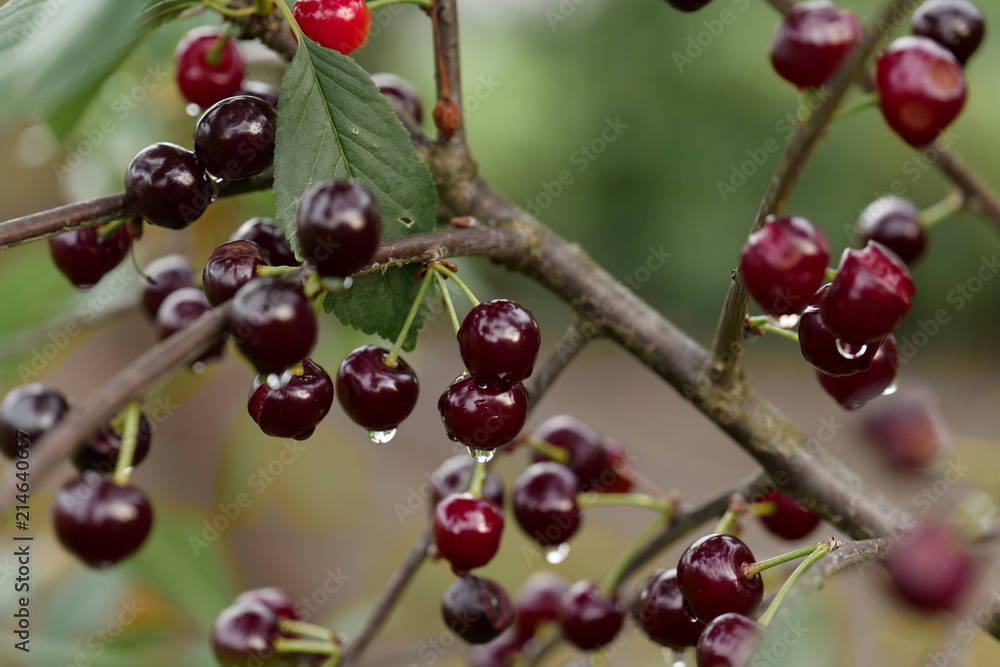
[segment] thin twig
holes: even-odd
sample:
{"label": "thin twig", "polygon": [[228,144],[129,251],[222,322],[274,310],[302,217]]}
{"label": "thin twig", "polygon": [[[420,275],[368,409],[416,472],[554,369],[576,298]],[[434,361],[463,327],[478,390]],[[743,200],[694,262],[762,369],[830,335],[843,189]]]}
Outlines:
{"label": "thin twig", "polygon": [[530,407],[534,407],[546,391],[568,365],[599,333],[598,327],[588,321],[576,318],[568,327],[556,345],[554,350],[542,364],[536,366],[532,375],[524,384],[528,394]]}

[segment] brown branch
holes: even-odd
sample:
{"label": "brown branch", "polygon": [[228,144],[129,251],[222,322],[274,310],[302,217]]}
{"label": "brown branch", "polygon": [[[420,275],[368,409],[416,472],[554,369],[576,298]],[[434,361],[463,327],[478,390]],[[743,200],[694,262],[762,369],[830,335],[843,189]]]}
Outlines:
{"label": "brown branch", "polygon": [[938,158],[936,163],[943,173],[957,185],[966,195],[967,204],[978,211],[991,222],[995,232],[1000,232],[1000,202],[997,197],[961,160],[956,154],[946,147],[942,147],[939,151]]}
{"label": "brown branch", "polygon": [[[278,11],[274,10],[266,16],[224,16],[224,19],[239,27],[242,33],[247,36],[259,40],[286,60],[291,61],[297,51],[298,45],[289,26]],[[255,0],[243,0],[230,3],[233,8],[251,7]]]}
{"label": "brown branch", "polygon": [[457,0],[435,0],[430,10],[434,39],[435,65],[438,99],[435,109],[435,122],[442,131],[447,144],[456,151],[463,154],[467,152],[462,104],[457,11]]}

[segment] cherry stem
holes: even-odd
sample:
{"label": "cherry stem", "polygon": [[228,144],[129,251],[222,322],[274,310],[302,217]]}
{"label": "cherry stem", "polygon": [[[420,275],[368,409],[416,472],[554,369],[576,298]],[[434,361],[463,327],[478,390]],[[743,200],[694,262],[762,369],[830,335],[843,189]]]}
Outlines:
{"label": "cherry stem", "polygon": [[961,191],[957,189],[952,189],[945,197],[938,202],[920,211],[918,219],[922,227],[926,229],[947,218],[961,211],[965,208],[965,198]]}
{"label": "cherry stem", "polygon": [[798,342],[798,337],[797,332],[772,325],[764,316],[747,317],[748,324],[759,332],[775,334]]}
{"label": "cherry stem", "polygon": [[483,461],[476,461],[474,465],[470,481],[469,492],[474,498],[482,498],[483,487],[487,476],[487,462]]}
{"label": "cherry stem", "polygon": [[274,640],[273,645],[276,652],[280,654],[297,653],[304,653],[308,654],[333,656],[337,658],[336,664],[340,656],[340,647],[333,641],[329,637],[329,630],[325,641],[319,641],[312,639],[300,639],[280,637]]}
{"label": "cherry stem", "polygon": [[432,263],[432,268],[446,277],[452,279],[455,283],[463,292],[469,300],[473,307],[479,306],[480,302],[473,293],[461,279],[456,274],[456,273],[440,263]]}
{"label": "cherry stem", "polygon": [[669,514],[672,509],[672,504],[667,500],[642,493],[578,493],[577,498],[577,503],[581,508],[594,507],[628,506],[649,509],[662,514]]}
{"label": "cherry stem", "polygon": [[[317,271],[312,271],[308,276],[303,287],[303,291],[307,298],[314,299],[327,290],[327,287],[324,283],[323,279]],[[332,289],[343,290],[343,283],[338,287]]]}
{"label": "cherry stem", "polygon": [[855,114],[860,111],[879,104],[880,98],[877,93],[872,92],[863,95],[848,103],[842,105],[831,117],[830,124],[834,123]]}
{"label": "cherry stem", "polygon": [[[221,63],[222,57],[222,52],[232,36],[234,31],[232,24],[226,24],[211,50],[206,53],[205,60],[210,65],[217,66]],[[227,8],[224,3],[216,4],[212,2],[209,6],[216,11],[226,16],[248,16],[252,14],[256,11],[256,7],[250,7],[237,10]]]}
{"label": "cherry stem", "polygon": [[366,4],[369,10],[374,10],[383,7],[395,4],[416,4],[422,8],[427,9],[431,7],[434,1],[430,0],[372,0]]}
{"label": "cherry stem", "polygon": [[733,508],[731,503],[730,507],[720,519],[715,529],[715,533],[735,535],[737,532],[736,527],[738,523],[743,517],[743,507],[737,509]]}
{"label": "cherry stem", "polygon": [[299,266],[277,266],[263,265],[257,265],[256,271],[257,277],[278,276],[283,275],[302,267]]}
{"label": "cherry stem", "polygon": [[565,464],[569,461],[569,452],[564,448],[552,444],[540,439],[532,437],[528,437],[524,442],[524,445],[540,453],[549,459],[558,463]]}
{"label": "cherry stem", "polygon": [[410,329],[421,306],[426,295],[430,283],[432,272],[427,271],[421,283],[420,287],[405,321],[399,334],[392,348],[387,356],[383,358],[383,363],[392,368],[397,366],[396,361],[401,351]]}
{"label": "cherry stem", "polygon": [[770,501],[764,501],[766,502],[756,503],[750,506],[750,509],[756,517],[764,517],[773,515],[777,510],[777,503]]}
{"label": "cherry stem", "polygon": [[298,43],[302,44],[305,37],[292,12],[284,0],[273,0],[275,6],[298,38]]}
{"label": "cherry stem", "polygon": [[810,555],[825,545],[828,545],[826,541],[820,543],[811,545],[765,560],[752,563],[744,563],[741,568],[743,574],[746,579],[752,579],[762,572],[773,567]]}
{"label": "cherry stem", "polygon": [[121,414],[123,423],[120,444],[120,448],[112,480],[116,485],[121,486],[127,485],[129,481],[135,453],[139,432],[141,417],[141,404],[137,401],[132,401],[126,405]]}
{"label": "cherry stem", "polygon": [[799,578],[811,565],[838,547],[841,543],[831,538],[812,547],[811,553],[793,572],[784,583],[766,611],[758,621],[762,625],[766,627],[773,619],[781,603]]}
{"label": "cherry stem", "polygon": [[109,240],[116,232],[119,228],[129,223],[129,218],[124,218],[106,224],[98,228],[97,233],[99,239],[103,241]]}
{"label": "cherry stem", "polygon": [[289,634],[293,634],[323,640],[331,640],[332,636],[331,630],[311,623],[289,619],[279,619],[279,627],[282,632]]}
{"label": "cherry stem", "polygon": [[652,481],[646,477],[635,468],[631,466],[627,466],[621,470],[614,470],[615,473],[631,482],[635,486],[649,495],[661,498],[667,498],[667,494]]}
{"label": "cherry stem", "polygon": [[836,278],[838,274],[838,270],[828,267],[824,273],[824,280],[828,282],[833,282]]}
{"label": "cherry stem", "polygon": [[[605,597],[610,597],[624,578],[632,560],[659,532],[665,526],[669,524],[673,513],[673,505],[665,504],[659,508],[659,513],[638,535],[629,546],[612,569],[607,574],[602,581],[600,587],[600,593]],[[593,495],[591,494],[579,494],[583,495]]]}
{"label": "cherry stem", "polygon": [[435,279],[444,302],[454,329],[457,335],[460,325],[448,287],[441,275],[430,270],[427,275],[433,275]]}

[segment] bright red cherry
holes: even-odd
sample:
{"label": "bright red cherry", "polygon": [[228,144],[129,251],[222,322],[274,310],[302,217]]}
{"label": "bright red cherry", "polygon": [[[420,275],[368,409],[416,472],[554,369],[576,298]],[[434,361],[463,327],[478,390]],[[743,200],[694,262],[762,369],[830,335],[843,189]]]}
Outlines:
{"label": "bright red cherry", "polygon": [[837,71],[853,47],[863,37],[863,29],[855,14],[849,10],[839,11],[825,0],[798,3],[784,18],[774,37],[771,49],[771,61],[778,74],[800,88],[819,87],[827,83]]}
{"label": "bright red cherry", "polygon": [[343,54],[348,55],[365,44],[371,27],[371,16],[367,4],[362,0],[297,0],[293,8],[293,15],[306,36],[327,48],[336,50]]}
{"label": "bright red cherry", "polygon": [[771,533],[786,540],[796,540],[801,539],[813,532],[821,521],[820,517],[807,508],[801,505],[794,499],[775,490],[774,490],[760,498],[758,502],[769,502],[775,505],[773,513],[761,517],[761,522]]}
{"label": "bright red cherry", "polygon": [[504,525],[503,512],[489,500],[475,497],[467,493],[457,493],[444,498],[435,508],[433,525],[436,544],[440,555],[451,563],[453,570],[457,572],[466,572],[488,564],[498,551]]}
{"label": "bright red cherry", "polygon": [[179,89],[186,100],[203,108],[207,108],[221,100],[237,94],[243,81],[244,71],[244,62],[233,39],[228,39],[219,52],[217,61],[211,60],[211,54],[216,50],[222,32],[214,28],[196,28],[185,35],[179,43],[175,53],[176,78]]}
{"label": "bright red cherry", "polygon": [[752,615],[759,606],[763,596],[763,584],[759,574],[749,579],[743,574],[742,565],[755,563],[752,552],[740,539],[728,534],[711,534],[701,538],[689,547],[681,557],[677,569],[678,582],[689,609],[699,620],[706,623],[723,614],[730,612]]}
{"label": "bright red cherry", "polygon": [[885,566],[898,593],[913,606],[927,612],[956,611],[965,595],[969,590],[977,570],[976,562],[963,541],[950,526],[938,524],[921,524],[911,532],[899,539],[892,547],[885,561]]}
{"label": "bright red cherry", "polygon": [[683,596],[678,585],[676,569],[661,569],[653,572],[643,584],[633,606],[632,615],[643,631],[652,641],[679,651],[696,644],[706,625],[690,615],[685,608]]}
{"label": "bright red cherry", "polygon": [[847,376],[831,376],[817,370],[817,377],[822,388],[844,408],[851,411],[858,410],[869,401],[882,395],[894,383],[898,366],[897,347],[893,336],[889,336],[881,344],[869,369]]}

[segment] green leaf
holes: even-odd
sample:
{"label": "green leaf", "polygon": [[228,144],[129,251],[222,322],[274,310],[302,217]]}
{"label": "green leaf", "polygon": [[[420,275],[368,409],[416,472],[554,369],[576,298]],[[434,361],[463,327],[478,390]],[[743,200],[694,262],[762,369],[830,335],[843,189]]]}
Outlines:
{"label": "green leaf", "polygon": [[[436,192],[433,180],[388,101],[379,93],[368,74],[350,58],[305,39],[284,76],[281,87],[276,142],[274,191],[276,196],[277,216],[296,250],[295,211],[304,192],[315,182],[335,178],[352,178],[361,181],[376,197],[383,224],[383,239],[433,230],[436,220]],[[343,323],[390,340],[397,336],[420,286],[413,278],[415,267],[359,277],[350,289],[327,297],[324,303],[327,312],[334,312]],[[406,344],[411,350],[424,318],[419,315]]]}

